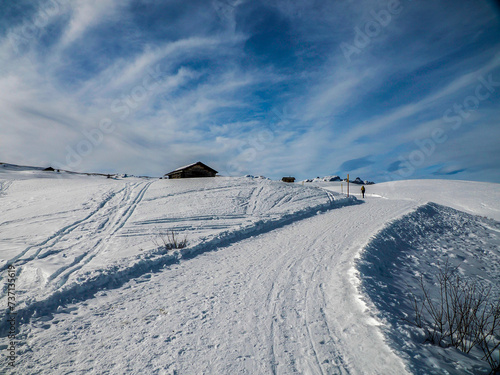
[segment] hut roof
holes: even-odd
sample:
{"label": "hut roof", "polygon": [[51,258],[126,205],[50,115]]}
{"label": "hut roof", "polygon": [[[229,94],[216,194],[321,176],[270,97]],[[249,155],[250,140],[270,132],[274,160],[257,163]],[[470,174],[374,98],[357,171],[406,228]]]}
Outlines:
{"label": "hut roof", "polygon": [[198,162],[187,165],[176,169],[166,174],[167,175],[187,169],[196,165],[199,165],[215,173],[216,174],[219,172],[217,171],[203,163],[199,161]]}

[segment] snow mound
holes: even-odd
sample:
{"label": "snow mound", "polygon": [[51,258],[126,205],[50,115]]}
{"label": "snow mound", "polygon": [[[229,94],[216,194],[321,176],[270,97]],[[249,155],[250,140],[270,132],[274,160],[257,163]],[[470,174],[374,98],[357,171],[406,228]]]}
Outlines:
{"label": "snow mound", "polygon": [[441,348],[424,342],[426,338],[423,332],[404,320],[414,318],[414,310],[411,301],[411,293],[418,296],[422,293],[418,285],[421,274],[430,287],[434,281],[438,268],[443,267],[446,262],[453,267],[457,267],[462,276],[479,279],[482,285],[491,286],[493,290],[492,298],[498,298],[500,294],[500,222],[472,215],[433,203],[428,203],[389,225],[375,236],[367,246],[357,264],[362,290],[370,299],[366,304],[372,307],[372,312],[383,324],[383,328],[393,347],[406,360],[411,371],[415,374],[442,374],[446,371],[451,374],[489,374],[488,364],[480,360],[483,355],[479,350],[466,355],[453,348]]}
{"label": "snow mound", "polygon": [[424,204],[430,201],[475,215],[480,215],[500,221],[500,185],[496,183],[491,183],[467,181],[438,180],[419,180],[397,181],[382,183],[367,187],[366,195],[386,199],[396,199],[413,200],[421,204]]}

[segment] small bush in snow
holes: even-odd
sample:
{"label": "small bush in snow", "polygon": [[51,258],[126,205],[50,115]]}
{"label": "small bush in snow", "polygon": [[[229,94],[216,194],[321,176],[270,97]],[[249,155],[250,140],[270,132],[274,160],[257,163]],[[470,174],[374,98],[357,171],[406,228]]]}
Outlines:
{"label": "small bush in snow", "polygon": [[166,251],[174,249],[181,249],[186,247],[188,242],[187,239],[187,233],[182,239],[174,230],[170,230],[165,234],[158,234],[158,236],[152,240],[155,246],[160,249]]}
{"label": "small bush in snow", "polygon": [[430,290],[425,284],[421,275],[419,286],[421,297],[412,294],[412,301],[415,315],[411,323],[425,330],[427,337],[426,341],[444,347],[454,347],[465,353],[470,353],[473,348],[479,348],[484,355],[482,359],[488,362],[492,370],[490,374],[500,374],[500,300],[492,295],[492,287],[483,285],[477,280],[469,280],[460,275],[456,268],[450,267],[447,262],[444,267],[439,270],[437,277],[436,290]]}

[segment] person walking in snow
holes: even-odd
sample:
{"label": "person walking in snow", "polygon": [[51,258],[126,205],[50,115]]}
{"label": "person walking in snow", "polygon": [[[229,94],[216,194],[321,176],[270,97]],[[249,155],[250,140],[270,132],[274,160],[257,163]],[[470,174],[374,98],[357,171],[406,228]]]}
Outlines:
{"label": "person walking in snow", "polygon": [[365,188],[363,185],[361,188],[362,197],[364,198],[365,192]]}

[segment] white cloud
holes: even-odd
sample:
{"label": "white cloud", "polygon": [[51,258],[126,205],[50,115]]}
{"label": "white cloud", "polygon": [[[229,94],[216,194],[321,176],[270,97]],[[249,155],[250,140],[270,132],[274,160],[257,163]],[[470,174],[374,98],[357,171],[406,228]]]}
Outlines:
{"label": "white cloud", "polygon": [[355,126],[346,135],[341,138],[340,142],[347,143],[351,143],[360,137],[364,137],[377,134],[381,132],[392,128],[403,127],[408,128],[408,125],[418,127],[422,126],[417,121],[408,119],[418,114],[431,111],[434,112],[436,117],[433,121],[441,121],[444,126],[443,119],[444,111],[452,106],[454,102],[450,102],[450,98],[461,97],[463,99],[468,95],[474,95],[474,90],[480,83],[477,79],[500,65],[500,60],[497,56],[481,67],[472,72],[457,77],[443,88],[438,88],[435,92],[430,94],[422,99],[406,105],[401,106],[377,118],[367,120]]}
{"label": "white cloud", "polygon": [[76,0],[71,3],[72,12],[70,22],[61,39],[61,47],[63,48],[67,46],[83,36],[88,29],[102,22],[106,22],[106,18],[113,16],[115,14],[118,7],[124,3],[116,0]]}

